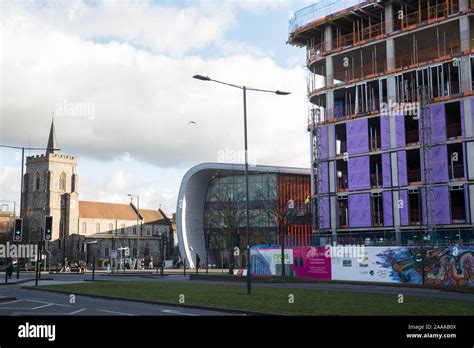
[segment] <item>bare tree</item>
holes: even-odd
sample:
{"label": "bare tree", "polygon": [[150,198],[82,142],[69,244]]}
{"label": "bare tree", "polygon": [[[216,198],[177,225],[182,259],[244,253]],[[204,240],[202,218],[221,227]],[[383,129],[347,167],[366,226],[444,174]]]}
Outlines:
{"label": "bare tree", "polygon": [[221,184],[226,189],[215,192],[212,196],[212,209],[208,210],[210,211],[208,223],[210,228],[216,229],[222,231],[224,236],[224,241],[225,247],[229,253],[230,259],[229,273],[232,273],[235,266],[234,247],[240,247],[240,236],[239,229],[245,221],[246,214],[244,197],[245,199],[245,190],[235,190],[232,184],[228,186]]}

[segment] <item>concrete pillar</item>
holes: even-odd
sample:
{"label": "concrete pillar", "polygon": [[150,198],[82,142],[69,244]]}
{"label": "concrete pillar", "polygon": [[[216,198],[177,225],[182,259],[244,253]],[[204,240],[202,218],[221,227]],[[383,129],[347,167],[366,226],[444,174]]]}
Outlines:
{"label": "concrete pillar", "polygon": [[391,3],[387,3],[385,6],[384,11],[385,23],[385,27],[386,33],[390,33],[393,32],[393,4]]}
{"label": "concrete pillar", "polygon": [[471,49],[470,24],[469,17],[465,16],[463,16],[459,18],[460,37],[460,41],[461,51],[466,51]]}
{"label": "concrete pillar", "polygon": [[474,132],[473,131],[473,122],[472,117],[469,116],[472,115],[472,106],[471,99],[467,98],[463,100],[464,118],[465,137],[468,138],[472,137]]}
{"label": "concrete pillar", "polygon": [[469,0],[459,0],[459,10],[462,11],[469,8]]}
{"label": "concrete pillar", "polygon": [[472,88],[472,81],[471,64],[471,60],[470,56],[459,57],[459,63],[458,68],[460,71],[461,85],[460,87],[462,92],[466,91],[470,91]]}
{"label": "concrete pillar", "polygon": [[335,196],[331,196],[330,199],[330,215],[331,229],[333,236],[338,234],[337,233],[336,231],[337,225],[337,201]]}
{"label": "concrete pillar", "polygon": [[333,71],[333,60],[332,56],[326,56],[325,60],[325,64],[326,76],[325,75],[326,81],[326,87],[328,87],[332,86],[334,82],[333,79],[334,74]]}
{"label": "concrete pillar", "polygon": [[332,49],[333,37],[332,32],[333,34],[332,26],[330,25],[326,25],[324,33],[325,45],[325,49],[328,51]]}
{"label": "concrete pillar", "polygon": [[326,120],[329,118],[333,118],[334,110],[334,91],[332,90],[328,90],[326,94]]}
{"label": "concrete pillar", "polygon": [[386,52],[387,70],[389,71],[395,69],[395,52],[394,39],[392,38],[390,38],[386,40]]}

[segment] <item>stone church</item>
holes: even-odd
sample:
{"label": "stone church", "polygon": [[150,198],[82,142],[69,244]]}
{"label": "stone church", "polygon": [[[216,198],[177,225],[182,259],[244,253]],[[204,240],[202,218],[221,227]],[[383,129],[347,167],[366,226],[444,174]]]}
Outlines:
{"label": "stone church", "polygon": [[114,250],[118,250],[118,258],[124,260],[126,254],[147,264],[151,258],[155,264],[161,259],[161,249],[164,254],[164,259],[172,258],[174,246],[172,222],[161,209],[156,210],[138,209],[133,203],[125,204],[79,201],[79,179],[77,171],[77,157],[59,154],[53,119],[49,135],[46,154],[27,157],[22,196],[21,215],[23,219],[24,242],[37,243],[43,234],[45,216],[49,215],[53,217],[52,242],[46,242],[45,247],[53,265],[67,258],[70,262],[92,261],[92,254],[98,260],[106,260],[112,257]]}

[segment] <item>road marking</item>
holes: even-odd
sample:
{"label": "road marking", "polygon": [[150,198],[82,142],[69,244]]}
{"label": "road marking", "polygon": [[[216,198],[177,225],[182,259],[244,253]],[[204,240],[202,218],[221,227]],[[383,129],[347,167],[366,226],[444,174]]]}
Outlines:
{"label": "road marking", "polygon": [[174,314],[182,315],[193,316],[199,316],[198,314],[186,313],[181,312],[177,310],[161,310],[161,312],[169,313]]}
{"label": "road marking", "polygon": [[49,304],[65,307],[70,307],[70,305],[66,305],[57,303],[48,302],[36,300],[30,299],[25,299],[25,301],[37,302],[38,303]]}
{"label": "road marking", "polygon": [[113,311],[104,310],[99,310],[99,311],[107,313],[122,315],[131,316],[136,316],[133,314],[126,313]]}
{"label": "road marking", "polygon": [[31,308],[28,309],[34,310],[43,308],[52,306],[55,304],[50,303],[48,304],[47,304]]}
{"label": "road marking", "polygon": [[76,311],[70,313],[67,315],[74,315],[81,312],[86,310],[86,308],[82,308],[84,309],[80,309]]}
{"label": "road marking", "polygon": [[0,303],[0,305],[11,304],[23,301],[24,300],[19,299],[21,300],[17,300],[8,302],[4,302]]}

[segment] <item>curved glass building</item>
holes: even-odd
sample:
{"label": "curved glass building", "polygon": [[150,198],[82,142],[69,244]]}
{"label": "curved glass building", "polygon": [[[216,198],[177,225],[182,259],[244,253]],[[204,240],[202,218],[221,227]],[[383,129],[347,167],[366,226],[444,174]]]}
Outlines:
{"label": "curved glass building", "polygon": [[[245,264],[246,232],[246,215],[245,166],[241,164],[205,163],[191,168],[183,178],[179,192],[176,218],[178,239],[181,256],[192,269],[196,266],[196,255],[198,255],[202,266],[207,263],[212,267],[229,267],[231,262],[237,268]],[[310,169],[267,166],[250,166],[249,171],[249,246],[265,244],[280,244],[280,234],[284,236],[286,245],[307,245],[312,243],[311,222],[311,209],[308,197],[310,193]],[[237,247],[241,255],[234,259],[232,256]]]}

